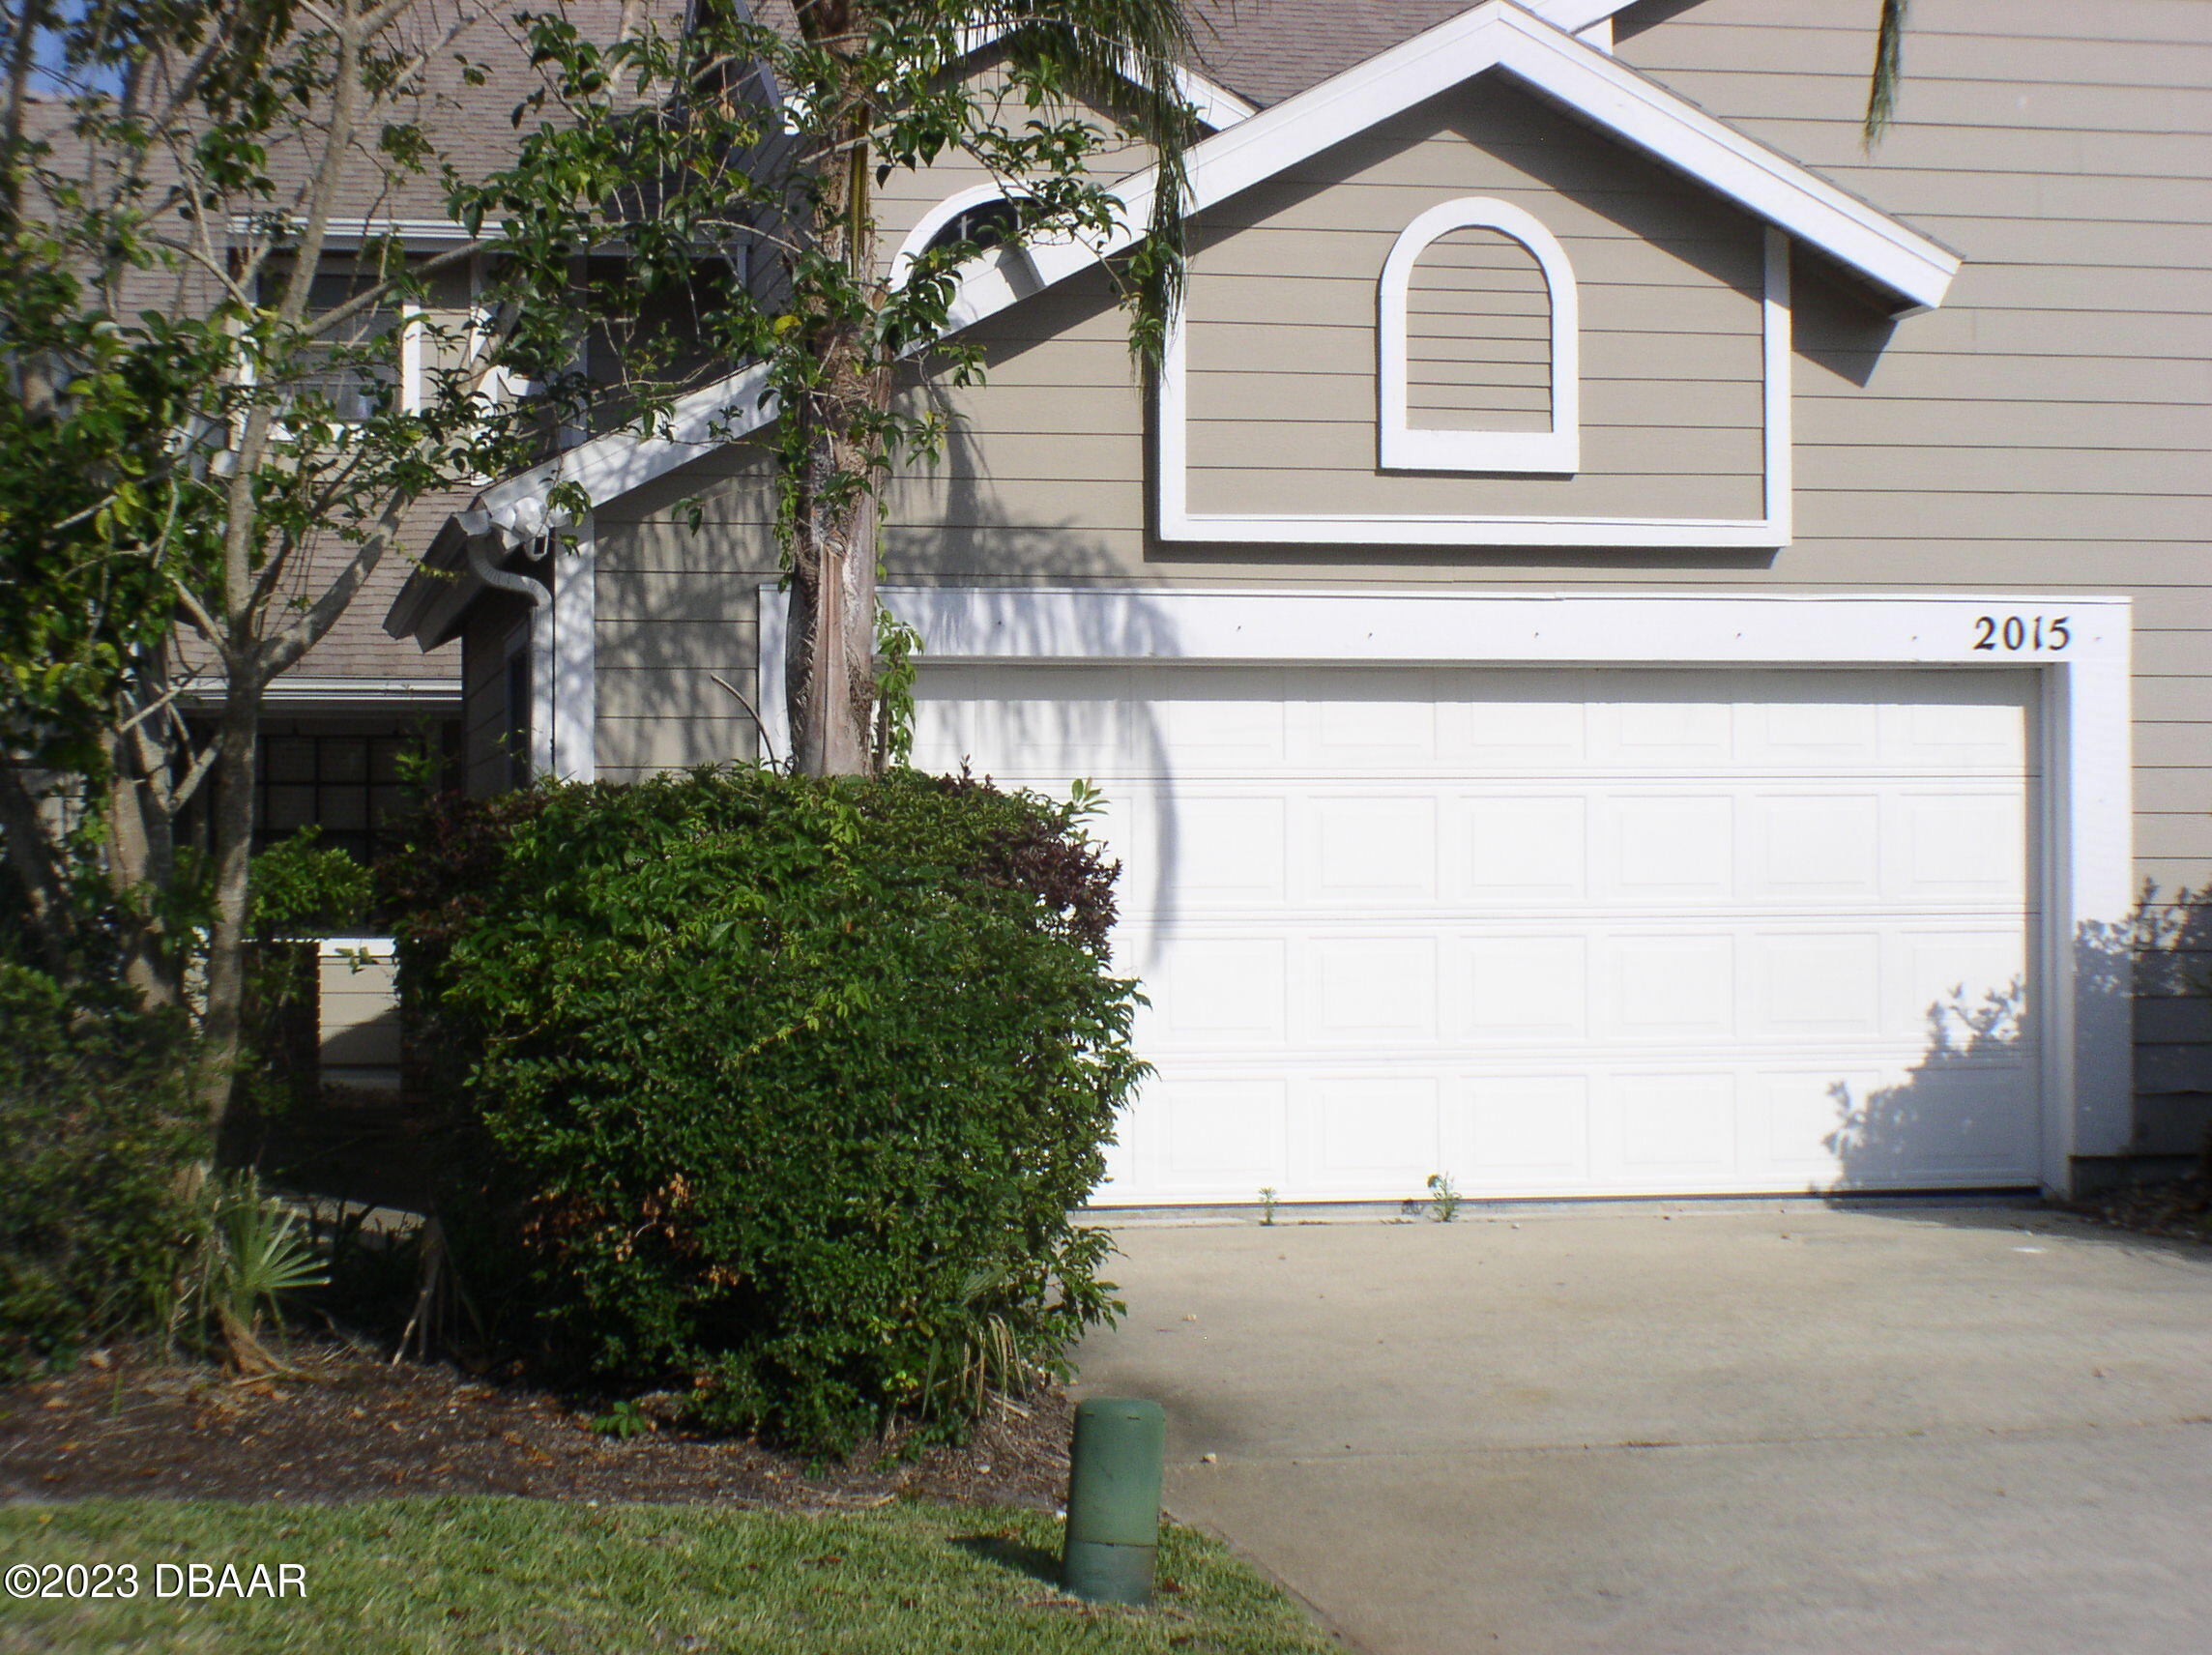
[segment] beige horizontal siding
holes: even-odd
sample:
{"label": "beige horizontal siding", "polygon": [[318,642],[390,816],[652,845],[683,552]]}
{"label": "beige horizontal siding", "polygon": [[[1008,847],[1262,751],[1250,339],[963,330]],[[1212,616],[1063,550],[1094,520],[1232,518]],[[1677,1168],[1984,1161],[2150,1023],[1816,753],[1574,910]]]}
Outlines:
{"label": "beige horizontal siding", "polygon": [[[1208,214],[1190,277],[1187,435],[1189,505],[1198,512],[1755,517],[1762,512],[1761,242],[1758,228],[1674,178],[1634,161],[1495,77],[1485,77]],[[1442,201],[1467,194],[1499,198],[1531,211],[1563,244],[1579,291],[1582,413],[1591,432],[1576,476],[1534,479],[1381,473],[1375,439],[1376,305],[1380,268],[1408,220]],[[1409,292],[1409,408],[1413,425],[1527,430],[1550,427],[1550,297],[1532,256],[1516,242],[1488,231],[1454,233],[1422,251]],[[1667,461],[1644,458],[1637,438],[1660,408],[1689,413],[1687,425],[1668,421]],[[1277,421],[1305,421],[1287,444]]]}

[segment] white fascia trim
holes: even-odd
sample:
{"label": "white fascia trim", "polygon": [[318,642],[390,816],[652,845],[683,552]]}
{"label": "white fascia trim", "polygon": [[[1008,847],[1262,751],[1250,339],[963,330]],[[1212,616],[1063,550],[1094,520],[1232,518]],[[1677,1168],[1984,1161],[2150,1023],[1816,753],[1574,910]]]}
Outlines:
{"label": "white fascia trim", "polygon": [[554,552],[552,568],[553,595],[550,603],[552,695],[548,769],[562,780],[584,782],[596,781],[596,523],[588,516],[574,529],[572,544]]}
{"label": "white fascia trim", "polygon": [[[341,218],[330,219],[324,230],[326,245],[335,249],[366,241],[394,238],[411,245],[428,243],[466,244],[476,239],[460,224],[450,219]],[[252,216],[235,215],[231,221],[233,234],[243,236],[256,233],[258,227]]]}
{"label": "white fascia trim", "polygon": [[[1443,203],[1417,216],[1398,237],[1384,262],[1379,282],[1378,379],[1380,464],[1385,470],[1572,475],[1580,469],[1579,376],[1579,305],[1575,278],[1563,246],[1531,213],[1502,200],[1470,197]],[[1518,243],[1535,258],[1548,287],[1551,428],[1542,432],[1414,427],[1409,422],[1409,287],[1418,258],[1438,238],[1467,228],[1492,228]]]}
{"label": "white fascia trim", "polygon": [[[317,707],[335,703],[423,702],[455,705],[461,700],[461,686],[456,679],[347,678],[335,676],[279,677],[263,692],[264,711],[279,711],[294,706]],[[219,697],[219,685],[206,692],[208,700]],[[195,702],[202,697],[189,691],[183,699]]]}
{"label": "white fascia trim", "polygon": [[[1177,91],[1205,126],[1217,131],[1258,113],[1258,107],[1201,73],[1179,64],[1173,70]],[[1003,24],[988,26],[971,26],[960,31],[959,48],[963,57],[971,57],[1003,40],[1016,25]],[[1133,85],[1142,84],[1134,60],[1124,59],[1121,73]]]}
{"label": "white fascia trim", "polygon": [[1162,541],[1208,543],[1745,549],[1780,549],[1791,540],[1791,446],[1792,382],[1790,244],[1783,233],[1768,226],[1764,233],[1762,317],[1764,466],[1761,517],[1746,519],[1636,518],[1545,515],[1199,513],[1189,508],[1187,322],[1179,313],[1169,330],[1158,380],[1156,512]]}
{"label": "white fascia trim", "polygon": [[[2041,843],[2044,983],[2048,1017],[2041,1176],[2048,1189],[2065,1190],[2073,1157],[2120,1153],[2132,1125],[2133,1034],[2128,986],[2134,886],[2130,599],[2100,595],[1528,594],[932,587],[883,589],[884,602],[921,635],[921,670],[938,661],[1400,662],[1515,665],[2028,668],[2042,678],[2042,783],[2031,804]],[[770,585],[761,590],[761,710],[780,736],[786,596]],[[2061,651],[1981,649],[1981,619],[2022,619],[2023,641],[2037,619],[2066,618],[2071,638]]]}
{"label": "white fascia trim", "polygon": [[[1194,214],[1493,68],[1502,69],[1630,144],[1821,250],[1914,305],[1937,305],[1961,264],[1957,256],[1707,114],[1594,47],[1505,0],[1489,1],[1195,146],[1187,163]],[[1124,219],[1121,232],[1095,247],[1043,250],[1035,262],[1048,286],[1138,240],[1148,224],[1153,171],[1148,168],[1117,186]]]}
{"label": "white fascia trim", "polygon": [[1200,121],[1217,132],[1258,114],[1257,106],[1207,76],[1186,67],[1179,66],[1176,72],[1177,89],[1185,102],[1190,104]]}

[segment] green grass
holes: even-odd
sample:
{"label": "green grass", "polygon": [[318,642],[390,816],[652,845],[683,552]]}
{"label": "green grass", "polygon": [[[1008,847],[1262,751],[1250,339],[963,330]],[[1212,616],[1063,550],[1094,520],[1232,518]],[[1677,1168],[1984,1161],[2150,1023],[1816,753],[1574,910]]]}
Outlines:
{"label": "green grass", "polygon": [[[1184,1528],[1164,1533],[1159,1575],[1174,1585],[1145,1611],[1084,1606],[1052,1586],[1061,1531],[1049,1515],[906,1504],[861,1514],[810,1517],[695,1506],[583,1506],[475,1496],[321,1507],[116,1500],[0,1509],[0,1564],[136,1563],[139,1596],[103,1604],[0,1598],[0,1649],[426,1655],[444,1651],[559,1655],[743,1651],[795,1655],[1042,1655],[1170,1651],[1182,1655],[1317,1655],[1339,1649],[1296,1607],[1216,1543]],[[305,1565],[306,1599],[155,1600],[156,1563],[232,1562],[248,1581],[253,1563]]]}

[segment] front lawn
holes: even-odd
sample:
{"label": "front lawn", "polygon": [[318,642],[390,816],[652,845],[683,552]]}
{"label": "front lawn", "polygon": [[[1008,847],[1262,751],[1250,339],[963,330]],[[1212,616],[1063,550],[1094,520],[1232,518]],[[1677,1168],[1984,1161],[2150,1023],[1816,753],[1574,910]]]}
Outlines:
{"label": "front lawn", "polygon": [[[529,1651],[533,1655],[741,1651],[779,1655],[1053,1655],[1056,1651],[1315,1655],[1338,1649],[1295,1605],[1215,1543],[1183,1528],[1164,1535],[1157,1607],[1137,1611],[1087,1607],[1053,1587],[1061,1527],[1049,1515],[1010,1509],[898,1504],[861,1513],[816,1516],[705,1506],[579,1505],[490,1496],[324,1506],[106,1500],[0,1510],[0,1566],[12,1596],[0,1610],[0,1649],[134,1650],[428,1655],[442,1651]],[[284,1563],[305,1568],[306,1597],[155,1598],[158,1564],[234,1564],[243,1586],[261,1563],[274,1584]],[[15,1598],[22,1564],[136,1564],[138,1596],[101,1604]]]}

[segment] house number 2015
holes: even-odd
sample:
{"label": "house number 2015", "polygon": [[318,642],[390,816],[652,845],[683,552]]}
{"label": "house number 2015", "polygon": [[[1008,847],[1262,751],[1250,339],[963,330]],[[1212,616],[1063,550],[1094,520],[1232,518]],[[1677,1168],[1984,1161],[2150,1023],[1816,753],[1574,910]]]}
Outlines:
{"label": "house number 2015", "polygon": [[2012,616],[2000,618],[1985,615],[1975,619],[1973,651],[2022,653],[2064,651],[2072,641],[2068,617]]}

